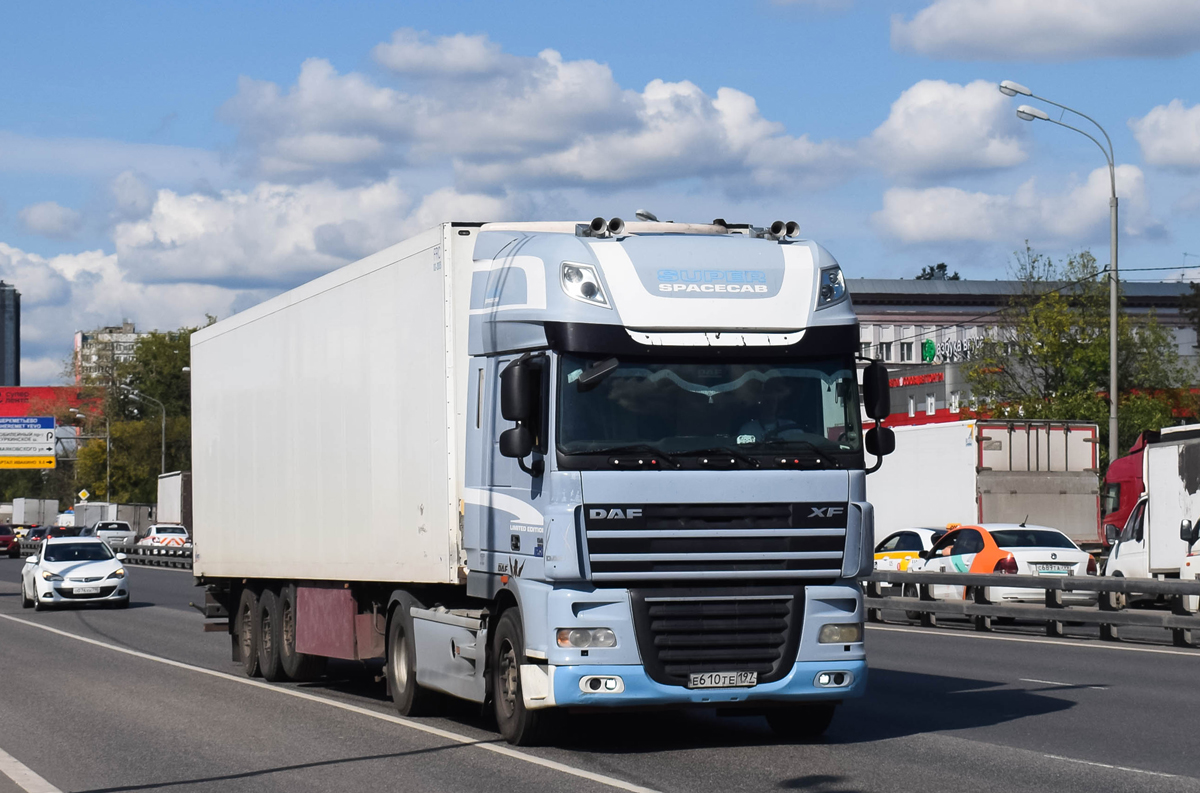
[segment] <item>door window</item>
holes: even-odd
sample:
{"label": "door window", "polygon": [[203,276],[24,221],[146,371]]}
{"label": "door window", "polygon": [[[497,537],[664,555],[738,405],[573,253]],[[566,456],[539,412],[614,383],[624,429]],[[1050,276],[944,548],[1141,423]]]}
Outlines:
{"label": "door window", "polygon": [[1131,540],[1140,543],[1143,538],[1143,521],[1146,504],[1148,502],[1142,501],[1135,507],[1119,537],[1119,541],[1126,542]]}
{"label": "door window", "polygon": [[884,540],[876,549],[876,553],[895,551],[903,535],[899,533]]}
{"label": "door window", "polygon": [[956,533],[957,536],[954,542],[952,554],[956,556],[976,554],[982,551],[985,546],[982,535],[977,530],[969,529],[963,529]]}

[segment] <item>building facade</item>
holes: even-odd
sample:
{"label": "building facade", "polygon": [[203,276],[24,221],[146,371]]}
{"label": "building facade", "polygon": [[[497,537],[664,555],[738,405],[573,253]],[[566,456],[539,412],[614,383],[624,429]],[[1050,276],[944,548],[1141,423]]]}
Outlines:
{"label": "building facade", "polygon": [[107,382],[113,377],[117,364],[133,359],[137,340],[149,334],[136,332],[135,324],[125,319],[122,325],[100,328],[90,331],[77,331],[74,340],[74,374],[76,384]]}
{"label": "building facade", "polygon": [[[1021,281],[869,279],[848,279],[847,283],[860,324],[860,343],[864,355],[885,361],[891,369],[960,362],[968,359],[974,345],[984,338],[995,337],[1000,313],[1026,288]],[[1182,299],[1190,293],[1190,284],[1165,282],[1145,283],[1127,282],[1122,284],[1122,310],[1133,315],[1145,315],[1154,310],[1159,322],[1172,331],[1181,356],[1193,358],[1197,355],[1195,329],[1181,313]]]}
{"label": "building facade", "polygon": [[[974,407],[970,387],[961,366],[981,339],[997,337],[999,315],[1026,286],[1020,281],[930,281],[899,279],[851,279],[847,282],[860,323],[860,343],[863,356],[883,360],[889,368],[892,404],[887,426],[955,421],[969,418]],[[1122,310],[1136,316],[1154,312],[1158,321],[1172,332],[1180,357],[1197,360],[1197,333],[1182,312],[1183,298],[1191,294],[1189,283],[1127,283],[1123,283]]]}
{"label": "building facade", "polygon": [[0,281],[0,387],[20,387],[20,361],[21,355],[20,332],[20,294],[15,287]]}

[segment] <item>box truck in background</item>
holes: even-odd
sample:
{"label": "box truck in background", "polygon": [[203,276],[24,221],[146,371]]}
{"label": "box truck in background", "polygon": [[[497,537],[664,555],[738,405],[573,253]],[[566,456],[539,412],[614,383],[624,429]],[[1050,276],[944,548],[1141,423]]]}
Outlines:
{"label": "box truck in background", "polygon": [[[192,335],[194,574],[206,588],[206,614],[228,622],[234,659],[270,680],[312,678],[327,658],[383,659],[389,692],[400,713],[415,714],[436,706],[435,691],[491,705],[504,738],[518,744],[536,741],[556,709],[716,706],[759,708],[783,734],[816,736],[826,728],[838,702],[866,688],[862,598],[856,579],[872,571],[872,508],[866,498],[864,446],[887,453],[890,431],[862,437],[856,363],[858,328],[839,266],[829,253],[782,222],[764,230],[744,225],[605,221],[586,223],[445,223]],[[867,411],[878,418],[888,411],[886,369],[875,363],[864,374]]]}
{"label": "box truck in background", "polygon": [[876,512],[876,536],[880,541],[899,529],[914,527],[944,528],[950,523],[1031,523],[1060,529],[1082,548],[1099,548],[1103,540],[1099,532],[1099,478],[1097,470],[1097,424],[1077,422],[977,420],[899,427],[895,429],[897,452],[870,480],[870,496]]}
{"label": "box truck in background", "polygon": [[18,525],[30,525],[34,526],[55,525],[58,515],[58,500],[51,499],[14,498],[12,508],[12,523]]}
{"label": "box truck in background", "polygon": [[1105,570],[1105,574],[1136,578],[1152,577],[1194,577],[1195,560],[1188,557],[1196,539],[1196,529],[1200,527],[1200,424],[1162,429],[1157,439],[1145,444],[1141,450],[1144,491],[1119,534],[1109,529],[1110,539],[1114,541]]}
{"label": "box truck in background", "polygon": [[161,524],[180,524],[191,530],[193,521],[192,514],[191,471],[178,471],[160,475],[158,479],[158,491],[155,522]]}

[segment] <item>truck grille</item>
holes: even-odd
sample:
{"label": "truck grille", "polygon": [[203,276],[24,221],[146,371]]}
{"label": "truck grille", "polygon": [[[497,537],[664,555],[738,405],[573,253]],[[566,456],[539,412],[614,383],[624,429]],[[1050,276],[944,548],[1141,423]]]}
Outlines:
{"label": "truck grille", "polygon": [[667,597],[654,590],[632,592],[634,617],[640,651],[648,675],[657,682],[672,685],[685,685],[690,673],[726,671],[757,671],[759,684],[784,677],[794,663],[800,636],[803,613],[803,589],[767,591],[757,590],[728,594],[676,591]]}
{"label": "truck grille", "polygon": [[837,578],[840,574],[845,543],[847,503],[758,503],[708,504],[584,505],[587,552],[591,578],[596,581],[637,580]]}

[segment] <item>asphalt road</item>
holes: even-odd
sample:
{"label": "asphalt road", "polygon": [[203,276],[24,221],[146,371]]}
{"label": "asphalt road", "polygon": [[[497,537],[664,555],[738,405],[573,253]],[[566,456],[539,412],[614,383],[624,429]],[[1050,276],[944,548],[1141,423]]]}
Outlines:
{"label": "asphalt road", "polygon": [[[1015,633],[987,637],[966,630],[871,627],[867,638],[871,670],[868,697],[843,705],[824,742],[793,745],[777,741],[760,717],[724,718],[709,712],[617,714],[569,719],[555,747],[513,750],[498,739],[475,707],[464,705],[440,718],[409,720],[395,718],[373,667],[342,662],[321,685],[273,685],[242,678],[229,660],[228,637],[201,632],[202,617],[186,605],[198,595],[187,572],[131,568],[132,607],[127,611],[80,609],[39,613],[19,608],[18,563],[0,560],[0,751],[0,769],[8,757],[61,791],[325,791],[332,790],[481,791],[648,790],[677,791],[1006,791],[1200,790],[1200,752],[1193,737],[1200,652],[1145,644],[1108,645],[1095,641],[1051,641]],[[0,773],[0,793],[23,790]]]}

